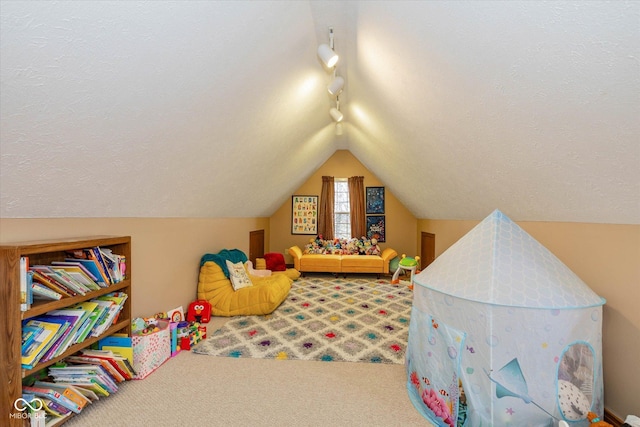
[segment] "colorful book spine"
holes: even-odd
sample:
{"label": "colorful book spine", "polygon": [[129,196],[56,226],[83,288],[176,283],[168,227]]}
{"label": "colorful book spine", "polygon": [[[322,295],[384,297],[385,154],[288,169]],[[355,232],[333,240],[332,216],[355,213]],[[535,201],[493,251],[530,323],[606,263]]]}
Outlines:
{"label": "colorful book spine", "polygon": [[27,311],[29,308],[27,289],[28,289],[28,280],[27,275],[29,268],[29,258],[23,255],[20,259],[20,263],[19,267],[20,271],[20,311]]}
{"label": "colorful book spine", "polygon": [[61,293],[54,291],[42,284],[37,282],[32,282],[32,286],[33,298],[36,299],[60,300],[63,296]]}
{"label": "colorful book spine", "polygon": [[26,369],[32,369],[38,362],[43,355],[54,342],[55,339],[60,328],[60,324],[46,322],[42,322],[32,319],[27,322],[26,326],[36,326],[40,327],[44,330],[36,337],[32,346],[22,357],[22,366]]}
{"label": "colorful book spine", "polygon": [[56,282],[45,276],[42,271],[37,271],[32,269],[33,275],[33,279],[34,281],[43,285],[54,291],[59,293],[65,296],[72,296],[76,294],[71,292],[65,287],[60,285]]}
{"label": "colorful book spine", "polygon": [[114,283],[112,278],[109,272],[109,269],[105,261],[99,248],[97,247],[89,248],[90,256],[93,255],[93,259],[95,259],[98,263],[102,272],[106,282],[110,285]]}
{"label": "colorful book spine", "polygon": [[23,386],[23,392],[30,393],[34,394],[34,395],[47,398],[54,402],[58,403],[76,413],[80,413],[81,409],[77,404],[53,389],[29,386]]}

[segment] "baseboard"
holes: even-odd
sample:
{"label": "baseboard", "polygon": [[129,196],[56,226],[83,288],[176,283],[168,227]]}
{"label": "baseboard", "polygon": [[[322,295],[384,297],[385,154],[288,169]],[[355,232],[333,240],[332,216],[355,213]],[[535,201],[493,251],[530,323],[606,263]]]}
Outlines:
{"label": "baseboard", "polygon": [[624,422],[610,411],[609,410],[605,408],[604,411],[604,421],[614,426],[615,427],[620,427],[622,426]]}

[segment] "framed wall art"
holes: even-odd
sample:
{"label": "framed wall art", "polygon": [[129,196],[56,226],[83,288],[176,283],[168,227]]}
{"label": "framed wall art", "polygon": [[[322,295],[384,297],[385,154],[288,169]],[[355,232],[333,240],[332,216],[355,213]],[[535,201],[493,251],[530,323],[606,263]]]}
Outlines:
{"label": "framed wall art", "polygon": [[366,187],[366,214],[385,214],[385,187]]}
{"label": "framed wall art", "polygon": [[376,238],[378,242],[386,242],[385,225],[385,215],[372,215],[366,217],[366,223],[367,239]]}
{"label": "framed wall art", "polygon": [[316,235],[318,230],[318,225],[317,221],[318,213],[318,196],[300,195],[294,195],[292,198],[292,225],[291,234]]}

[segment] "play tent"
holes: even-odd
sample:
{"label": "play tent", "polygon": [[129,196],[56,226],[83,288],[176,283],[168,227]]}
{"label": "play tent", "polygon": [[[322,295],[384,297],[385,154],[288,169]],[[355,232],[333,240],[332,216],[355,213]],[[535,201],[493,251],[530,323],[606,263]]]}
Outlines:
{"label": "play tent", "polygon": [[605,302],[555,256],[497,209],[414,278],[414,300],[411,316],[406,363],[408,392],[413,404],[422,415],[437,426],[556,426],[561,419],[573,426],[588,426],[587,411],[602,415],[604,409],[602,366],[602,307]]}

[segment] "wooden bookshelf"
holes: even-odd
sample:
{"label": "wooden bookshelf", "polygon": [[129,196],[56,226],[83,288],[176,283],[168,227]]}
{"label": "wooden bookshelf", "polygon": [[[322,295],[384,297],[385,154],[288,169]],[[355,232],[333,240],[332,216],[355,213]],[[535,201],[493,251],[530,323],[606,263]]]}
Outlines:
{"label": "wooden bookshelf", "polygon": [[[22,379],[29,374],[34,373],[92,344],[102,338],[117,332],[131,334],[131,236],[98,236],[88,238],[27,242],[0,245],[0,425],[13,427],[22,426],[24,421],[14,407],[14,403],[22,394]],[[71,346],[63,355],[39,364],[29,371],[21,368],[21,355],[22,321],[52,310],[64,308],[115,291],[122,291],[129,295],[121,312],[117,323],[113,325],[100,337],[90,337],[81,343]],[[126,279],[108,287],[79,296],[69,297],[56,301],[36,300],[29,310],[22,312],[20,308],[20,257],[25,256],[29,257],[29,265],[49,264],[53,261],[64,261],[66,251],[95,247],[111,248],[113,252],[126,257]]]}

